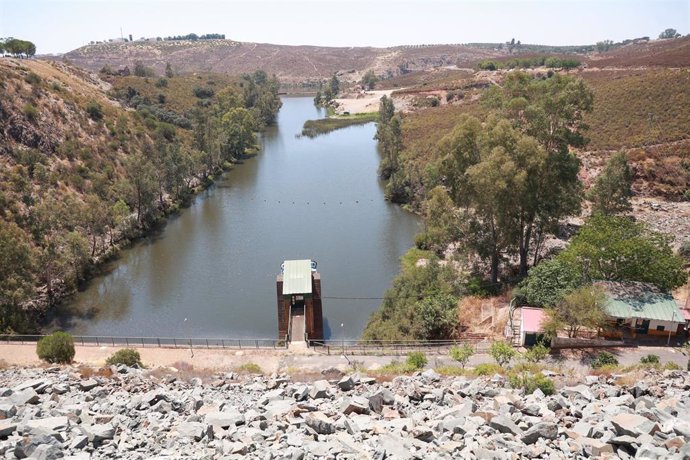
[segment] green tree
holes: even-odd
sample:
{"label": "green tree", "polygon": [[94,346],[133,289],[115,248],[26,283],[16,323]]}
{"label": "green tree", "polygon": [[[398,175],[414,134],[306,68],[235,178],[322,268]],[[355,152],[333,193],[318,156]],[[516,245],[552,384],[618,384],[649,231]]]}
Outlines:
{"label": "green tree", "polygon": [[168,62],[166,62],[165,70],[165,74],[166,78],[172,78],[174,77],[174,73],[171,64]]}
{"label": "green tree", "polygon": [[537,174],[529,174],[526,185],[519,199],[521,206],[515,223],[518,236],[519,273],[523,276],[527,274],[529,253],[535,236],[542,235],[561,218],[579,213],[582,194],[578,174],[580,163],[576,156],[569,151],[569,147],[582,147],[587,143],[583,133],[588,127],[584,122],[584,115],[593,109],[593,93],[583,80],[557,74],[545,80],[537,79],[523,72],[509,73],[504,82],[503,88],[494,88],[486,94],[484,102],[489,107],[497,109],[512,121],[515,127],[537,141],[543,152],[538,155],[539,161],[529,160]]}
{"label": "green tree", "polygon": [[157,190],[156,173],[155,167],[147,157],[140,153],[136,153],[129,156],[125,161],[125,169],[130,192],[130,200],[134,205],[137,214],[136,221],[141,226],[145,226],[146,221],[152,214],[154,207],[153,205]]}
{"label": "green tree", "polygon": [[250,111],[244,108],[234,108],[222,116],[222,130],[221,153],[224,161],[232,161],[240,158],[245,154],[246,150],[255,145],[256,141],[254,133],[255,125],[254,119]]}
{"label": "green tree", "polygon": [[29,322],[25,313],[21,308],[21,304],[30,298],[34,291],[36,254],[31,244],[29,236],[20,228],[16,224],[0,219],[0,333],[29,332]]}
{"label": "green tree", "polygon": [[374,71],[370,69],[363,76],[361,82],[362,86],[367,90],[373,90],[378,80],[378,78],[374,72]]}
{"label": "green tree", "polygon": [[75,356],[75,351],[73,338],[70,334],[63,332],[56,332],[40,339],[37,344],[37,354],[39,358],[49,363],[70,364]]}
{"label": "green tree", "polygon": [[603,290],[597,286],[587,285],[576,289],[563,297],[561,301],[553,307],[546,310],[546,321],[542,326],[546,334],[552,337],[557,336],[558,331],[565,330],[570,338],[574,338],[582,328],[595,330],[603,326],[606,320],[606,315],[604,308],[606,296]]}
{"label": "green tree", "polygon": [[450,358],[459,363],[463,369],[464,369],[469,360],[474,354],[474,350],[472,346],[466,343],[458,347],[458,346],[453,347],[449,350],[449,354]]}
{"label": "green tree", "polygon": [[336,97],[340,90],[340,83],[337,77],[338,76],[334,74],[331,79],[329,83],[329,87],[332,97]]}
{"label": "green tree", "polygon": [[499,366],[503,367],[507,365],[516,357],[517,357],[518,353],[510,344],[504,341],[493,341],[490,347],[489,353]]}
{"label": "green tree", "polygon": [[419,247],[421,242],[421,249],[429,249],[441,254],[449,245],[460,237],[460,224],[457,210],[447,192],[443,187],[439,186],[431,190],[428,197],[423,206],[424,214],[425,231],[417,237]]}
{"label": "green tree", "polygon": [[592,203],[592,211],[595,213],[601,213],[607,215],[618,214],[628,212],[632,210],[630,199],[632,196],[632,191],[631,187],[633,179],[632,172],[628,164],[625,153],[619,152],[610,157],[601,173],[597,177],[595,182],[592,187],[588,192],[587,197]]}
{"label": "green tree", "polygon": [[683,285],[687,280],[687,273],[683,270],[683,260],[675,254],[670,246],[671,238],[662,234],[649,230],[644,224],[634,222],[630,218],[618,216],[607,216],[598,214],[589,218],[568,246],[558,257],[567,262],[580,267],[585,278],[589,280],[636,281],[652,283],[663,289],[670,290]]}
{"label": "green tree", "polygon": [[314,105],[318,107],[319,106],[321,105],[323,96],[321,90],[322,89],[318,89],[316,94],[313,101],[314,101]]}
{"label": "green tree", "polygon": [[425,264],[418,266],[414,265],[400,273],[393,281],[393,286],[386,291],[380,308],[372,314],[363,333],[363,338],[369,340],[399,340],[412,338],[417,339],[423,339],[423,330],[420,326],[422,320],[420,316],[420,302],[426,298],[433,297],[445,294],[458,297],[461,287],[454,269],[439,264],[437,259],[432,259]]}
{"label": "green tree", "polygon": [[668,39],[679,38],[681,35],[675,30],[677,29],[669,28],[667,29],[666,29],[659,35],[659,39]]}
{"label": "green tree", "polygon": [[544,307],[557,305],[563,298],[567,294],[571,292],[584,284],[584,279],[581,271],[577,265],[572,263],[567,262],[561,258],[556,258],[543,262],[537,265],[530,270],[528,276],[520,283],[519,290],[519,296],[529,305],[540,306]]}
{"label": "green tree", "polygon": [[447,294],[438,294],[424,299],[417,303],[415,307],[416,311],[416,317],[419,318],[419,331],[414,335],[418,338],[426,340],[434,340],[447,339],[451,337],[458,323],[457,308],[458,310],[458,299],[454,296]]}

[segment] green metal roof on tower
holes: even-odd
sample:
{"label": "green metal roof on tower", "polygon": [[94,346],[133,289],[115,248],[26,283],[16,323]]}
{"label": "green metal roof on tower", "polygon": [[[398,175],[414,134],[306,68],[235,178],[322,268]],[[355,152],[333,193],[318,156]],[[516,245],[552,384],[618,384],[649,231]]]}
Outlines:
{"label": "green metal roof on tower", "polygon": [[308,295],[312,293],[312,260],[286,260],[283,265],[283,295],[304,294]]}

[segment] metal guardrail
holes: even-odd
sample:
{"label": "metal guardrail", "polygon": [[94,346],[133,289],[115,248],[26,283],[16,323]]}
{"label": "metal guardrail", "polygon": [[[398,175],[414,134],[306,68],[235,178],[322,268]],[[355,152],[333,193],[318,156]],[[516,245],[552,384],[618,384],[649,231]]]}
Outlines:
{"label": "metal guardrail", "polygon": [[487,352],[492,341],[484,340],[428,340],[424,341],[416,340],[389,341],[383,340],[312,340],[307,341],[309,347],[317,351],[322,351],[329,355],[333,354],[354,355],[404,355],[413,351],[421,351],[428,353],[447,354],[450,348],[456,346],[461,346],[467,344],[472,346],[475,352]]}
{"label": "metal guardrail", "polygon": [[[87,336],[73,335],[74,345],[91,346],[115,346],[151,348],[182,348],[233,349],[283,349],[287,348],[288,341],[279,339],[243,339],[221,338],[186,338],[164,337],[125,337],[103,336]],[[20,343],[24,344],[37,342],[46,335],[0,335],[0,344]]]}

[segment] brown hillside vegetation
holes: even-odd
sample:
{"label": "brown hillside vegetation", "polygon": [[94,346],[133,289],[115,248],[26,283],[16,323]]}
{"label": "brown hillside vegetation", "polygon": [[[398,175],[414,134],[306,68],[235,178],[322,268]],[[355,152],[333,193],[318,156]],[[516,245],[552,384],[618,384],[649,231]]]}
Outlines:
{"label": "brown hillside vegetation", "polygon": [[[590,128],[586,136],[591,140],[581,154],[584,165],[583,178],[588,183],[612,152],[620,150],[626,151],[635,169],[634,189],[639,196],[659,196],[675,199],[681,198],[690,185],[688,166],[690,159],[690,90],[690,69],[648,68],[650,69],[588,70],[570,72],[588,82],[595,95],[594,109],[585,119]],[[413,102],[405,105],[413,111],[406,114],[403,129],[405,151],[402,155],[416,165],[421,172],[427,163],[433,161],[438,141],[455,126],[461,114],[467,113],[483,119],[488,113],[478,100],[484,87],[499,83],[505,72],[478,72],[470,79],[462,71],[446,72],[422,72],[415,74],[415,78],[404,76],[413,86],[393,94],[399,98],[410,101],[431,95],[438,97],[442,106],[415,110]],[[545,73],[540,70],[533,70],[534,74]]]}
{"label": "brown hillside vegetation", "polygon": [[[214,177],[256,145],[253,131],[270,122],[281,105],[277,95],[278,83],[260,74],[243,78],[244,86],[230,77],[207,76],[169,79],[167,86],[156,87],[157,79],[133,77],[124,80],[125,87],[142,102],[134,109],[110,98],[120,93],[93,74],[58,62],[2,58],[0,62],[0,248],[0,331],[31,332],[36,330],[35,316],[21,314],[20,308],[36,313],[59,302],[83,281],[91,277],[102,262],[115,255],[120,247],[146,232],[188,202],[193,193],[213,181]],[[250,132],[232,149],[221,150],[221,141],[226,131],[238,127]],[[215,88],[201,97],[195,89],[199,81]],[[167,93],[163,100],[146,96],[153,90]],[[197,122],[187,117],[193,107]],[[219,118],[229,114],[234,115],[221,124]]]}
{"label": "brown hillside vegetation", "polygon": [[661,40],[654,40],[647,43],[635,43],[617,48],[605,53],[591,55],[587,61],[589,67],[638,67],[642,66],[671,67],[690,67],[690,35],[682,38]]}
{"label": "brown hillside vegetation", "polygon": [[179,73],[209,72],[236,75],[262,69],[269,74],[275,74],[285,83],[316,82],[340,72],[345,80],[358,81],[366,69],[373,69],[379,74],[384,75],[389,72],[395,76],[403,71],[411,71],[451,65],[472,66],[477,61],[495,56],[497,52],[460,45],[403,46],[391,48],[295,46],[240,42],[225,40],[181,41],[113,43],[88,45],[66,53],[63,57],[78,66],[97,71],[107,64],[116,69],[126,66],[132,69],[136,60],[154,69],[159,75],[163,74],[166,62],[170,62],[174,70]]}

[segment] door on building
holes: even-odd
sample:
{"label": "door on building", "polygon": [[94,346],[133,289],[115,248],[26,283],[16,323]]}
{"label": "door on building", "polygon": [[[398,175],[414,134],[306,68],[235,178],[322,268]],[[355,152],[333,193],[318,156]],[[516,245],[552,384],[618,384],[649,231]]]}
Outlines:
{"label": "door on building", "polygon": [[645,319],[646,320],[638,319],[636,321],[636,328],[637,332],[643,334],[647,334],[649,329],[650,321],[651,320]]}

